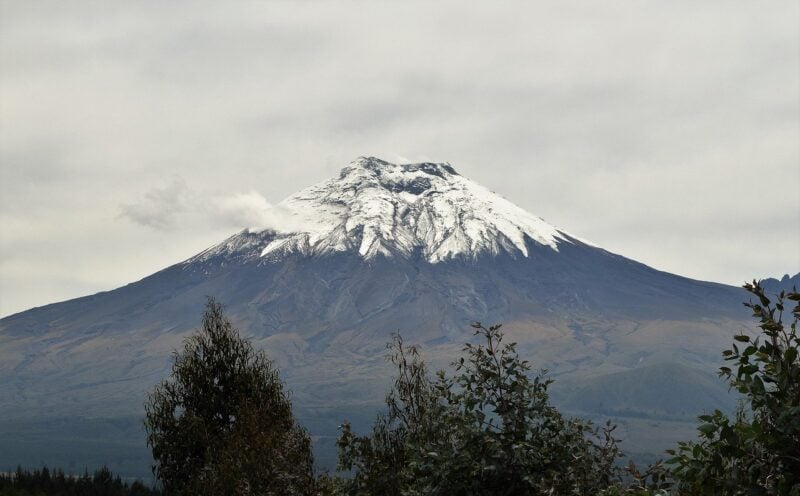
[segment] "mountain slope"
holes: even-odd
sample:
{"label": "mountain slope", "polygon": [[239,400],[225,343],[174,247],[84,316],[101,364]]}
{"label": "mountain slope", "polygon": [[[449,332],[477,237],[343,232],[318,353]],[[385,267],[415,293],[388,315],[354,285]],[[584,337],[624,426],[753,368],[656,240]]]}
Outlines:
{"label": "mountain slope", "polygon": [[780,279],[772,278],[763,279],[759,281],[761,285],[770,296],[779,294],[782,290],[788,292],[800,287],[800,273],[798,273],[793,276],[786,274]]}
{"label": "mountain slope", "polygon": [[[730,410],[735,406],[735,396],[728,394],[727,382],[702,370],[675,363],[657,363],[657,364],[587,379],[578,389],[565,394],[561,401],[564,407],[574,411],[647,418],[651,417],[694,421],[699,414],[711,412],[715,409]],[[687,405],[695,406],[694,410],[686,410]]]}

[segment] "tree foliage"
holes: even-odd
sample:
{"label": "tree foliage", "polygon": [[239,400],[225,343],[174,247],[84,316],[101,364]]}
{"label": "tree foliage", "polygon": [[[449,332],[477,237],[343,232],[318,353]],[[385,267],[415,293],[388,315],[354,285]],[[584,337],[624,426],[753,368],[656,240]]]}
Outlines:
{"label": "tree foliage", "polygon": [[[800,349],[800,337],[797,333],[797,324],[800,317],[800,294],[795,291],[780,294],[773,303],[758,283],[754,281],[744,286],[756,299],[745,304],[759,321],[760,334],[754,338],[746,334],[737,335],[731,348],[722,353],[732,365],[720,368],[720,375],[729,381],[730,386],[744,395],[743,405],[732,418],[719,411],[700,417],[699,442],[680,443],[671,462],[675,465],[674,474],[682,491],[688,494],[717,495],[800,495]],[[787,326],[783,321],[784,312],[789,312],[792,322]]]}
{"label": "tree foliage", "polygon": [[401,336],[395,335],[388,347],[390,351],[389,358],[398,371],[391,392],[386,396],[387,413],[378,414],[370,436],[357,436],[346,421],[342,426],[342,433],[337,443],[339,450],[339,469],[353,473],[351,478],[339,481],[342,493],[355,495],[380,494],[388,496],[399,496],[413,481],[412,473],[408,470],[412,447],[421,445],[441,434],[438,430],[440,426],[436,418],[443,410],[429,374],[416,346],[406,346]]}
{"label": "tree foliage", "polygon": [[390,346],[392,363],[397,367],[397,378],[387,398],[388,411],[377,418],[370,436],[357,436],[346,423],[339,441],[340,470],[352,471],[353,478],[343,481],[343,493],[351,495],[544,495],[555,494],[594,495],[616,484],[619,471],[613,465],[620,453],[610,423],[600,430],[590,422],[564,417],[550,402],[547,390],[552,381],[546,378],[544,371],[531,376],[531,366],[517,355],[514,343],[504,344],[499,325],[487,328],[476,322],[474,328],[482,343],[464,345],[465,356],[453,363],[454,375],[438,372],[436,380],[430,378],[416,348],[406,346],[398,336]]}
{"label": "tree foliage", "polygon": [[294,420],[290,399],[279,377],[278,371],[264,353],[255,351],[249,342],[241,338],[225,316],[219,303],[209,299],[200,330],[185,340],[182,352],[175,352],[171,376],[154,389],[146,403],[146,420],[147,440],[156,462],[154,473],[163,486],[166,495],[245,495],[249,494],[270,495],[312,494],[313,486],[313,470],[309,436]]}

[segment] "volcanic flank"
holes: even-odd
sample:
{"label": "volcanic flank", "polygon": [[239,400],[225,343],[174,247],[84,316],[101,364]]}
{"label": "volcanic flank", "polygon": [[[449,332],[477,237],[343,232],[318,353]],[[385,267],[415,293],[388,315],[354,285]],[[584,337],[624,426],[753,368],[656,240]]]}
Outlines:
{"label": "volcanic flank", "polygon": [[[504,323],[508,338],[519,342],[520,353],[537,367],[547,367],[558,381],[553,393],[573,410],[659,418],[691,417],[705,408],[725,407],[724,386],[712,377],[722,349],[747,316],[740,308],[745,293],[737,288],[675,276],[608,252],[556,228],[461,175],[447,163],[392,164],[376,158],[360,158],[343,168],[338,176],[294,194],[276,206],[287,220],[284,226],[253,226],[189,259],[116,290],[36,308],[0,320],[0,417],[45,434],[55,418],[67,423],[133,419],[139,423],[145,393],[169,373],[170,354],[198,324],[207,295],[215,296],[245,335],[277,361],[300,413],[323,446],[343,417],[370,419],[383,397],[392,370],[382,358],[391,333],[401,331],[408,341],[419,343],[434,368],[445,366],[471,336],[470,322]],[[586,391],[602,389],[606,375],[618,386],[625,377],[651,381],[630,394],[617,412]],[[17,462],[25,444],[12,433],[7,436],[18,449],[7,454]],[[39,461],[58,450],[46,443],[36,448]],[[709,381],[696,380],[697,373],[710,377]]]}

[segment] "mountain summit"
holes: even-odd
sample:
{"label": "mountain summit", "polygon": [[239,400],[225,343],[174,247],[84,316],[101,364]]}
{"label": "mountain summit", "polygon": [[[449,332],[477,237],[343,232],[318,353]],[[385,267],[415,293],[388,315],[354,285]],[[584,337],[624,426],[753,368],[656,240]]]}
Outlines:
{"label": "mountain summit", "polygon": [[573,238],[482,186],[460,175],[447,163],[393,164],[374,157],[360,157],[342,169],[338,177],[327,180],[292,195],[277,206],[292,228],[251,228],[204,252],[200,258],[230,253],[279,261],[289,254],[322,255],[340,252],[356,252],[365,259],[381,256],[421,257],[433,264],[455,258],[470,259],[502,253],[525,257],[529,256],[528,243],[532,242],[558,251],[558,245]]}

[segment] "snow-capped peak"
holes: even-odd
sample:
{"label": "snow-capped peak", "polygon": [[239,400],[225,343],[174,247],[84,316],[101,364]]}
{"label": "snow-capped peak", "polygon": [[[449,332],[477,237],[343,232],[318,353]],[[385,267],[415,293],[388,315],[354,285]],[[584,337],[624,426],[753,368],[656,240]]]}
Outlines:
{"label": "snow-capped peak", "polygon": [[374,157],[360,157],[342,169],[338,177],[324,181],[290,196],[278,205],[293,228],[284,230],[252,228],[241,234],[250,236],[249,241],[232,239],[226,243],[228,251],[244,243],[249,251],[254,249],[252,235],[269,234],[260,248],[260,256],[277,260],[290,253],[321,255],[346,251],[358,252],[365,260],[378,256],[409,256],[417,252],[432,264],[453,258],[474,258],[483,254],[507,253],[528,256],[528,239],[557,251],[559,242],[571,242],[562,232],[489,190],[461,176],[447,163],[393,164]]}

